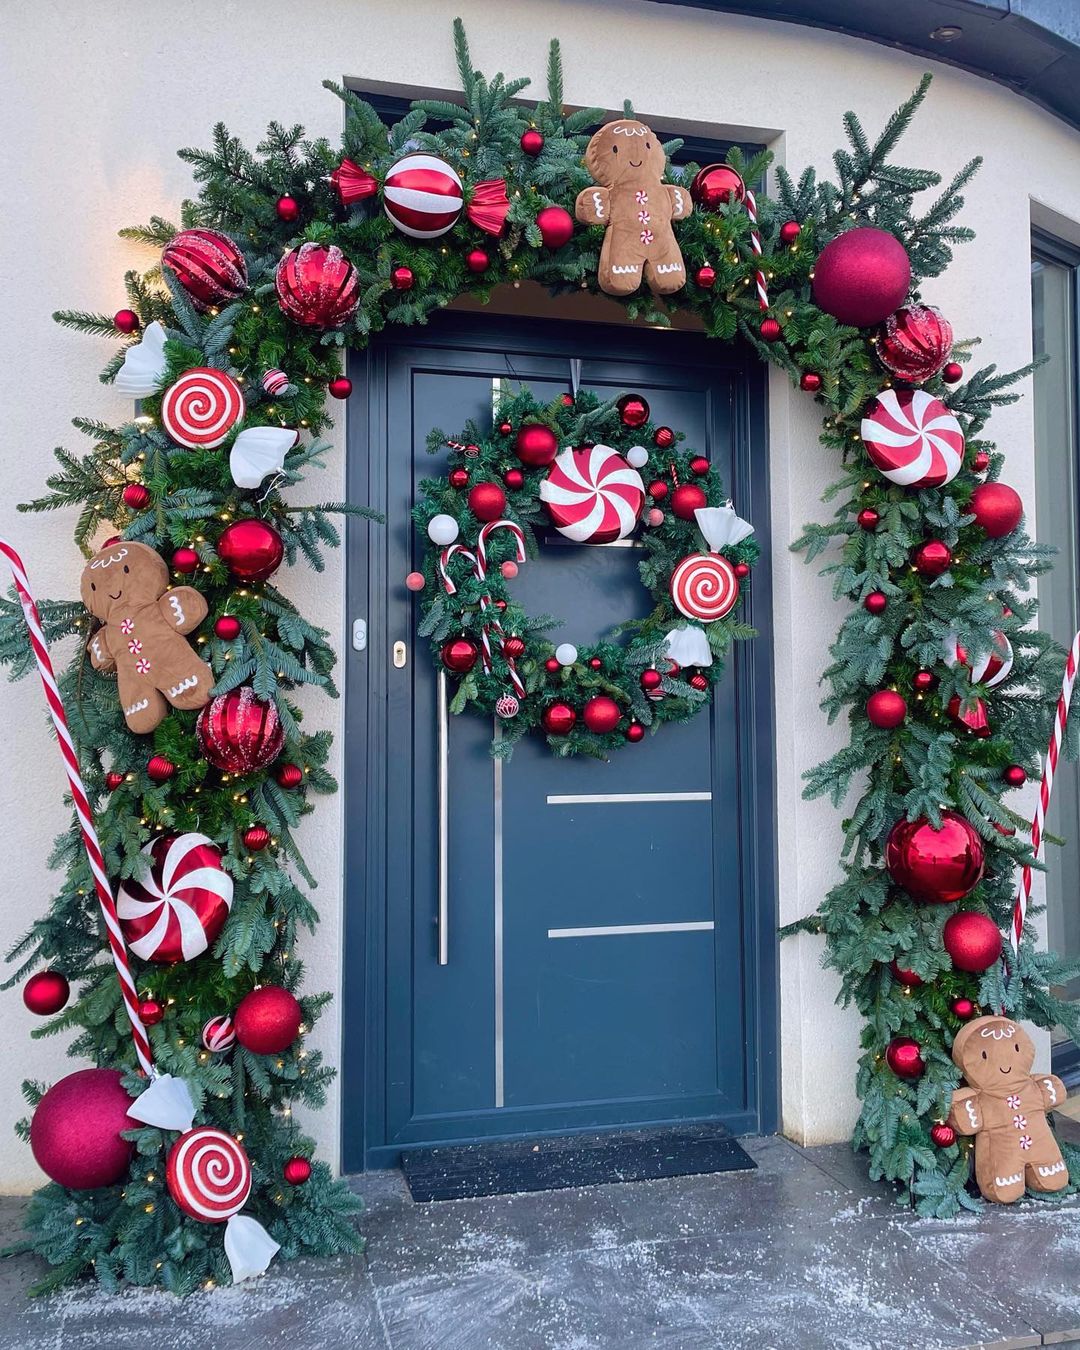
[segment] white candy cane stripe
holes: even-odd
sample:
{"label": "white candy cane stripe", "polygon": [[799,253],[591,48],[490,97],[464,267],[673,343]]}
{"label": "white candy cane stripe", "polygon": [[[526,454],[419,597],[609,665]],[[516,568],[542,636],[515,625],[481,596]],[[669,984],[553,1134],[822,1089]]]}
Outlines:
{"label": "white candy cane stripe", "polygon": [[[747,189],[745,195],[745,205],[751,224],[751,246],[755,257],[762,257],[763,251],[758,226],[756,199],[752,191]],[[768,309],[769,304],[766,280],[763,270],[759,266],[755,275],[757,293],[760,311],[764,312]]]}
{"label": "white candy cane stripe", "polygon": [[[1051,794],[1080,659],[1080,631],[1074,638],[1069,651],[1040,786],[1038,801],[1030,833],[1032,855],[1037,862],[1041,856],[1046,814]],[[1010,937],[1014,951],[1018,950],[1022,935],[1031,888],[1032,875],[1030,867],[1023,867],[1015,901]]]}
{"label": "white candy cane stripe", "polygon": [[10,566],[60,749],[84,845],[106,927],[111,951],[132,1033],[135,1050],[141,1068],[149,1075],[154,1075],[153,1058],[146,1032],[138,1014],[138,997],[130,969],[124,940],[120,930],[111,888],[78,764],[77,754],[68,729],[66,717],[37,610],[22,561],[18,553],[6,540],[0,539],[0,549]]}

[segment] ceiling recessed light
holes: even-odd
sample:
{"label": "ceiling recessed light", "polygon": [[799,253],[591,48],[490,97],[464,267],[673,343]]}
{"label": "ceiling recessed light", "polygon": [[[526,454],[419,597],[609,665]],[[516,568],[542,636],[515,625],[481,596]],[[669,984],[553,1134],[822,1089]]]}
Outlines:
{"label": "ceiling recessed light", "polygon": [[946,43],[954,41],[961,37],[963,31],[961,27],[953,25],[946,25],[933,29],[928,36],[933,40]]}

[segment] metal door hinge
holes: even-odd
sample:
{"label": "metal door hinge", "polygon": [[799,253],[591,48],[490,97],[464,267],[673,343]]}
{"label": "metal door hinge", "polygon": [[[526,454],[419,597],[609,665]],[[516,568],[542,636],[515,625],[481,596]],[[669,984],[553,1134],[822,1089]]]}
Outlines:
{"label": "metal door hinge", "polygon": [[355,651],[360,652],[365,651],[367,646],[368,630],[366,619],[358,618],[354,620],[352,627],[352,646]]}

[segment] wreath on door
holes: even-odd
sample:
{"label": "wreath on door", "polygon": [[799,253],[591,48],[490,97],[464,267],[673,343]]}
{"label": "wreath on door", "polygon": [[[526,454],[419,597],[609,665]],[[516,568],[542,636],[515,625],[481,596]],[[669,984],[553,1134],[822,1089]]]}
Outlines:
{"label": "wreath on door", "polygon": [[[425,544],[423,571],[411,573],[405,584],[422,595],[419,633],[431,639],[435,667],[458,681],[450,711],[475,710],[500,721],[492,753],[508,755],[523,734],[538,729],[558,756],[583,753],[603,758],[616,746],[640,741],[663,722],[685,722],[706,706],[732,641],[754,635],[735,615],[758,552],[751,525],[737,515],[707,457],[682,444],[685,436],[668,426],[653,424],[646,399],[632,392],[607,403],[584,391],[542,404],[525,388],[500,402],[488,431],[470,423],[454,438],[433,430],[427,449],[451,451],[446,477],[425,479],[413,517]],[[537,554],[539,534],[549,527],[583,547],[631,541],[645,551],[638,571],[655,604],[647,617],[616,622],[604,640],[578,646],[572,641],[574,620],[528,615],[514,597],[512,584],[520,565]]]}

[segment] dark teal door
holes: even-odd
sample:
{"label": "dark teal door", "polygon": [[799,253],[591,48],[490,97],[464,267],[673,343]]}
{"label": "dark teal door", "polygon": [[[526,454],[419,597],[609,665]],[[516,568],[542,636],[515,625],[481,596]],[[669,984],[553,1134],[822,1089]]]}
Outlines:
{"label": "dark teal door", "polygon": [[[382,345],[361,364],[350,432],[350,493],[385,509],[387,526],[355,530],[350,552],[350,614],[367,621],[367,650],[352,653],[347,691],[348,795],[345,1165],[350,1168],[393,1162],[402,1145],[687,1119],[718,1119],[739,1132],[773,1127],[775,1114],[775,974],[767,558],[755,572],[752,619],[762,636],[739,652],[709,714],[624,750],[609,763],[555,760],[541,743],[523,741],[506,765],[489,756],[493,725],[468,715],[449,721],[447,965],[437,963],[437,682],[403,578],[418,561],[409,514],[420,478],[440,470],[425,450],[427,431],[489,418],[501,382],[523,379],[545,398],[568,389],[571,359],[581,359],[581,384],[612,396],[629,389],[645,394],[656,418],[679,428],[718,465],[739,510],[768,538],[762,381],[753,360],[692,335],[605,326],[446,316],[430,333]],[[553,533],[515,583],[528,610],[561,616],[560,638],[581,644],[649,607],[633,547],[573,547]],[[405,665],[395,667],[391,650],[405,644]]]}

